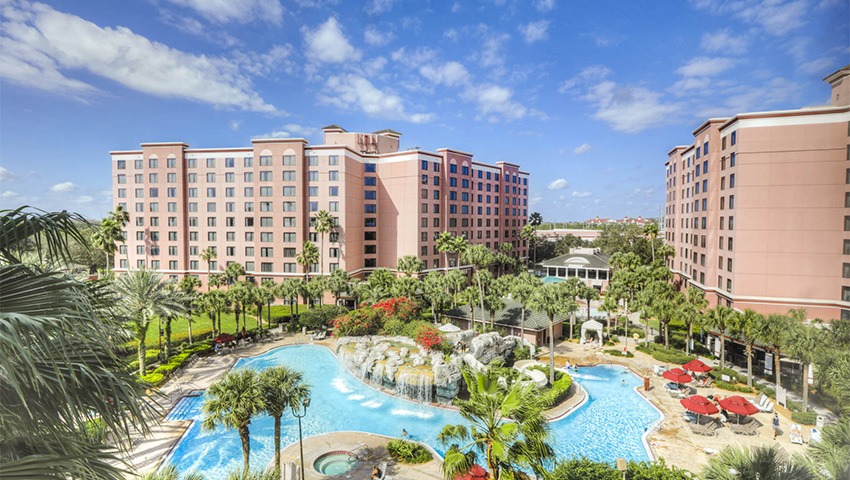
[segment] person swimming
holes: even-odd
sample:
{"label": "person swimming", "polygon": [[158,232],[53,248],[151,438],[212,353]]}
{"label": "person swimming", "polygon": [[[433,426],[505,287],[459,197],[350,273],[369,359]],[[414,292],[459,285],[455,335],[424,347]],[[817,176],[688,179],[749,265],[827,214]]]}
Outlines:
{"label": "person swimming", "polygon": [[403,427],[402,432],[402,436],[405,437],[409,437],[409,435],[407,431]]}

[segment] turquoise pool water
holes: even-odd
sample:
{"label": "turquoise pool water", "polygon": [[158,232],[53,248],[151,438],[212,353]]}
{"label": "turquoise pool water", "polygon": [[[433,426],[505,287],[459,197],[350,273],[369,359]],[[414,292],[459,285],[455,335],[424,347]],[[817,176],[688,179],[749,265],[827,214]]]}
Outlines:
{"label": "turquoise pool water", "polygon": [[[278,348],[260,356],[239,360],[233,369],[249,368],[259,370],[278,365],[284,365],[302,372],[313,388],[312,403],[307,415],[302,421],[304,436],[344,430],[360,431],[396,437],[405,429],[413,439],[427,443],[442,454],[443,448],[435,438],[445,424],[464,422],[456,411],[417,403],[382,393],[363,383],[340,365],[329,350],[320,346],[302,345]],[[590,395],[588,401],[571,415],[551,423],[552,443],[559,459],[583,455],[596,460],[612,462],[619,457],[636,460],[649,459],[640,439],[645,430],[660,418],[659,413],[633,390],[641,381],[620,366],[598,366],[580,369],[574,376]],[[181,473],[198,472],[210,480],[223,479],[227,473],[241,465],[241,448],[237,432],[232,430],[202,431],[197,420],[189,428],[167,461],[175,465]],[[273,457],[273,426],[271,418],[261,415],[251,422],[251,464],[254,469],[265,468]],[[202,419],[200,408],[204,396],[184,398],[169,414],[169,419]],[[283,447],[297,442],[297,420],[289,414],[282,418],[282,443]]]}

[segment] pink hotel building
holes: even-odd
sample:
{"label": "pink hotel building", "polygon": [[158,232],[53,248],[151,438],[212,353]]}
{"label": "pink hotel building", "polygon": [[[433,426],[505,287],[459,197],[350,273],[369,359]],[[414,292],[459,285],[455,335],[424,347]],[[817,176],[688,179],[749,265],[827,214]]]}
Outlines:
{"label": "pink hotel building", "polygon": [[665,240],[676,250],[668,265],[684,287],[704,289],[711,305],[724,304],[740,310],[750,308],[765,313],[783,313],[792,308],[806,308],[809,318],[850,318],[850,65],[825,78],[832,88],[831,105],[817,108],[739,114],[729,118],[710,118],[693,131],[693,144],[670,149],[666,166]]}
{"label": "pink hotel building", "polygon": [[[526,257],[527,247],[518,234],[527,221],[528,173],[520,171],[519,165],[503,162],[490,165],[473,161],[472,154],[444,148],[435,153],[414,149],[399,151],[400,133],[388,129],[369,134],[348,132],[335,124],[324,128],[324,144],[310,146],[305,139],[256,139],[246,148],[190,148],[184,143],[145,143],[140,150],[111,152],[114,204],[123,206],[131,215],[125,234],[126,242],[116,255],[117,272],[144,266],[175,278],[195,274],[206,285],[207,270],[220,273],[230,262],[239,262],[256,281],[304,275],[303,269],[295,259],[307,239],[322,248],[322,239],[311,226],[311,217],[325,209],[337,220],[337,227],[325,237],[322,265],[312,265],[311,273],[326,274],[341,268],[354,275],[364,275],[379,267],[394,269],[400,256],[418,255],[429,269],[445,268],[443,255],[436,250],[436,236],[445,230],[494,249],[504,242],[513,244],[512,256]],[[199,254],[208,247],[215,250],[217,257],[208,267]]]}

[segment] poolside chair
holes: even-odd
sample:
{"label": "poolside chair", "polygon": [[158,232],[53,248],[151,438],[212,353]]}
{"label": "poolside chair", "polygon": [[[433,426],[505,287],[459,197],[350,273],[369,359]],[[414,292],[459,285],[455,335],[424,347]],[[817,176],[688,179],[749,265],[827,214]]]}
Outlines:
{"label": "poolside chair", "polygon": [[387,471],[388,465],[386,461],[385,461],[378,463],[378,469],[379,469],[381,473],[380,480],[389,480],[391,477],[388,476]]}
{"label": "poolside chair", "polygon": [[706,378],[705,376],[705,381],[700,383],[699,387],[703,388],[707,388],[712,386],[713,382],[713,378],[709,376],[707,376]]}
{"label": "poolside chair", "polygon": [[773,411],[774,405],[775,405],[773,401],[768,401],[763,407],[758,405],[757,406],[761,412],[766,413],[770,413]]}

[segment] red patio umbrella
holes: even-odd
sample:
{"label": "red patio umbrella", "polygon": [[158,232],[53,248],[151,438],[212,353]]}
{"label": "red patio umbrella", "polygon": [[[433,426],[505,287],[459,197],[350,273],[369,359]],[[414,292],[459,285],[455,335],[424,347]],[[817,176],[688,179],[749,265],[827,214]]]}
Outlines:
{"label": "red patio umbrella", "polygon": [[699,421],[699,416],[704,415],[711,415],[719,412],[719,410],[712,401],[701,395],[695,395],[679,400],[683,407],[692,412],[698,414],[698,423]]}
{"label": "red patio umbrella", "polygon": [[692,377],[686,372],[680,368],[674,368],[663,372],[662,377],[671,381],[672,382],[680,384],[688,383],[692,381]]}
{"label": "red patio umbrella", "polygon": [[682,368],[687,371],[700,373],[704,373],[712,370],[712,368],[703,362],[698,359],[695,359],[683,365]]}
{"label": "red patio umbrella", "polygon": [[718,400],[718,403],[722,409],[743,416],[747,416],[752,415],[760,411],[756,406],[742,396],[735,395]]}
{"label": "red patio umbrella", "polygon": [[487,471],[484,468],[477,464],[475,464],[469,472],[456,476],[454,480],[480,480],[487,479],[488,475]]}

